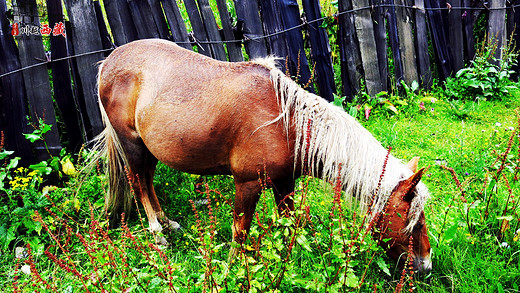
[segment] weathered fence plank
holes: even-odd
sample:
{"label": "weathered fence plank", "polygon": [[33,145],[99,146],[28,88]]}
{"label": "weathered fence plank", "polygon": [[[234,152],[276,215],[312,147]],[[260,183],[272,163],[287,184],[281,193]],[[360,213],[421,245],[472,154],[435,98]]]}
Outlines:
{"label": "weathered fence plank", "polygon": [[453,73],[453,69],[450,54],[446,44],[448,44],[447,40],[445,22],[443,18],[440,9],[439,11],[440,6],[438,1],[430,0],[425,0],[425,8],[433,8],[427,10],[428,20],[430,28],[430,34],[432,37],[432,43],[435,50],[435,54],[436,58],[439,76],[440,80],[444,80]]}
{"label": "weathered fence plank", "polygon": [[352,1],[352,6],[354,10],[357,10],[355,14],[355,23],[357,36],[358,38],[365,83],[367,93],[371,96],[373,96],[382,91],[382,86],[377,51],[374,33],[374,29],[371,14],[369,9],[365,9],[364,7],[369,7],[369,0],[359,0],[355,1]]}
{"label": "weathered fence plank", "polygon": [[159,0],[148,0],[148,2],[153,20],[155,22],[159,36],[160,38],[165,39],[169,39],[170,37],[170,32],[167,25],[161,4]]}
{"label": "weathered fence plank", "polygon": [[175,0],[162,0],[163,8],[171,30],[173,41],[177,43],[184,48],[192,50],[193,48],[189,42],[188,32],[187,31],[186,26],[182,17],[178,6]]}
{"label": "weathered fence plank", "polygon": [[385,10],[387,9],[382,7],[378,5],[384,4],[382,0],[376,0],[373,16],[374,24],[374,34],[378,59],[378,63],[380,74],[380,78],[383,91],[388,91],[389,72],[388,63],[388,56],[387,51],[388,49],[386,36],[387,32],[385,22]]}
{"label": "weathered fence plank", "polygon": [[415,11],[415,24],[416,36],[417,58],[418,72],[420,80],[422,87],[426,89],[430,89],[433,83],[433,78],[430,66],[430,58],[428,50],[428,33],[426,21],[426,15],[425,11],[424,0],[416,0],[414,4],[418,7]]}
{"label": "weathered fence plank", "polygon": [[[99,1],[93,1],[94,6],[94,10],[96,15],[97,24],[103,49],[108,49],[113,48],[111,39],[105,22],[103,16],[102,10]],[[110,51],[107,51],[104,54],[106,58],[109,55]]]}
{"label": "weathered fence plank", "polygon": [[[232,20],[228,11],[225,0],[216,0],[218,9],[220,16],[222,27],[223,37],[225,41],[234,41],[235,39],[233,32]],[[226,45],[229,57],[229,61],[235,62],[244,60],[241,48],[241,42],[227,42]]]}
{"label": "weathered fence plank", "polygon": [[449,34],[448,32],[449,42],[449,47],[452,58],[453,64],[453,69],[455,72],[464,67],[464,53],[462,17],[462,11],[458,8],[462,6],[461,0],[450,0],[448,3],[456,9],[449,9],[448,12]]}
{"label": "weathered fence plank", "polygon": [[247,53],[251,59],[267,56],[267,46],[264,38],[256,39],[264,35],[260,18],[258,4],[256,1],[244,0],[234,0],[236,13],[237,15],[238,21],[242,21],[244,25],[243,30],[245,40],[244,43]]}
{"label": "weathered fence plank", "polygon": [[413,16],[409,8],[402,6],[411,6],[407,0],[394,0],[395,4],[397,5],[396,10],[398,31],[399,35],[399,42],[402,61],[404,81],[409,85],[414,81],[418,81],[417,63],[416,59],[413,30],[411,20],[412,22]]}
{"label": "weathered fence plank", "polygon": [[[38,161],[48,159],[50,155],[58,155],[61,149],[59,134],[56,125],[56,120],[48,73],[46,66],[37,66],[23,71],[25,86],[27,97],[30,107],[30,116],[33,124],[38,125],[38,119],[44,119],[45,123],[54,126],[45,136],[46,144],[41,141],[35,142],[35,156]],[[25,26],[33,27],[37,30],[36,34],[30,33],[21,33],[17,36],[19,55],[22,68],[47,61],[47,57],[44,51],[42,37],[40,33],[40,24],[36,0],[18,0],[13,2],[14,20],[20,27]]]}
{"label": "weathered fence plank", "polygon": [[111,29],[115,44],[118,46],[122,45],[137,39],[137,32],[132,19],[130,9],[126,0],[104,0],[104,4],[105,10],[107,14],[107,18]]}
{"label": "weathered fence plank", "polygon": [[488,0],[490,10],[487,27],[488,36],[488,43],[490,44],[496,41],[497,49],[495,53],[495,58],[501,59],[502,55],[502,50],[505,45],[507,40],[506,34],[505,19],[506,13],[505,9],[499,9],[506,7],[506,0]]}
{"label": "weathered fence plank", "polygon": [[352,9],[352,3],[348,0],[339,0],[338,3],[338,39],[340,50],[341,74],[343,96],[346,96],[347,100],[351,101],[355,94],[359,92],[361,75],[359,69],[361,69],[361,59],[359,50],[357,44],[353,13],[347,12]]}
{"label": "weathered fence plank", "polygon": [[[60,111],[62,120],[64,124],[68,141],[68,149],[72,152],[77,152],[86,139],[81,135],[84,131],[79,116],[74,94],[72,89],[69,64],[69,60],[62,60],[51,62],[51,69],[53,82],[54,98]],[[64,22],[62,4],[60,0],[48,0],[47,3],[49,26]],[[67,57],[67,47],[66,38],[59,36],[54,36],[50,38],[51,52],[51,60]]]}
{"label": "weathered fence plank", "polygon": [[393,0],[383,0],[388,7],[386,12],[386,16],[388,24],[388,31],[389,41],[392,53],[394,69],[394,73],[397,85],[399,85],[401,80],[404,80],[403,66],[402,61],[399,43],[399,37],[397,23],[397,16],[395,11],[395,7],[391,6],[394,4]]}
{"label": "weathered fence plank", "polygon": [[311,46],[311,56],[313,63],[316,79],[320,96],[329,101],[333,101],[336,90],[334,79],[334,73],[332,63],[328,36],[326,31],[322,26],[323,21],[314,22],[321,17],[321,11],[318,1],[304,0],[302,2],[306,17],[308,22],[307,28],[309,35]]}
{"label": "weathered fence plank", "polygon": [[462,20],[464,28],[465,52],[465,61],[466,65],[470,60],[472,60],[475,54],[475,45],[473,31],[474,21],[474,17],[473,19],[474,14],[472,10],[470,10],[472,0],[463,0],[463,6],[468,9],[464,10],[462,14]]}
{"label": "weathered fence plank", "polygon": [[[75,97],[76,97],[76,103],[79,109],[78,114],[82,123],[83,127],[83,134],[87,139],[87,141],[91,139],[87,134],[87,130],[92,129],[92,125],[87,112],[87,108],[85,103],[84,92],[82,85],[79,71],[78,66],[77,58],[70,58],[69,62],[71,70],[70,72],[72,77],[73,83],[72,89]],[[75,38],[74,31],[71,26],[70,21],[65,21],[65,25],[67,33],[67,49],[69,56],[75,56],[74,45],[73,41]]]}
{"label": "weathered fence plank", "polygon": [[[509,24],[508,32],[508,36],[511,36],[513,44],[512,44],[517,50],[520,46],[520,7],[517,5],[520,5],[520,0],[517,0],[510,3],[512,5],[508,11],[507,17]],[[520,69],[520,65],[518,62],[510,68],[514,71],[512,78],[518,82],[518,78]]]}
{"label": "weathered fence plank", "polygon": [[139,39],[154,38],[160,38],[157,26],[153,18],[151,8],[148,2],[144,0],[128,0],[128,4],[130,9],[132,18],[136,28],[138,37]]}
{"label": "weathered fence plank", "polygon": [[279,5],[277,5],[276,1],[261,1],[259,2],[262,13],[262,22],[265,34],[269,36],[266,39],[269,50],[269,54],[274,55],[283,59],[283,62],[280,62],[280,69],[285,72],[288,70],[285,67],[286,62],[285,61],[289,55],[288,46],[285,34],[277,34],[277,32],[283,31],[283,25],[281,19],[281,14],[279,10]]}
{"label": "weathered fence plank", "polygon": [[202,17],[203,23],[207,33],[209,40],[213,42],[210,46],[212,53],[213,58],[219,60],[223,61],[227,61],[226,53],[223,44],[221,43],[222,39],[216,23],[215,17],[210,7],[208,0],[197,0],[198,5],[200,13]]}
{"label": "weathered fence plank", "polygon": [[291,74],[300,74],[296,77],[302,85],[309,84],[310,86],[306,89],[314,93],[314,88],[310,85],[311,80],[311,74],[307,58],[305,52],[303,41],[302,31],[301,28],[293,29],[289,30],[288,29],[296,27],[300,24],[299,6],[296,0],[279,0],[278,4],[282,15],[281,19],[285,30],[288,30],[285,34],[287,39],[289,52],[289,67],[292,68]]}
{"label": "weathered fence plank", "polygon": [[103,53],[91,53],[102,50],[99,31],[96,25],[96,18],[93,7],[92,2],[88,0],[65,0],[65,4],[68,12],[73,37],[72,41],[75,54],[87,54],[76,58],[78,77],[81,83],[83,97],[84,109],[88,119],[90,127],[86,129],[87,137],[91,139],[102,131],[103,127],[97,101],[97,82],[96,78],[97,74],[97,63],[103,59]]}
{"label": "weathered fence plank", "polygon": [[195,42],[198,46],[198,52],[204,55],[212,57],[211,49],[209,44],[203,43],[198,42],[207,42],[209,39],[206,32],[204,25],[195,0],[184,0],[185,7],[192,26],[193,33],[195,40]]}
{"label": "weathered fence plank", "polygon": [[[4,149],[15,151],[15,156],[21,157],[21,165],[27,165],[33,162],[33,155],[31,147],[28,141],[24,138],[23,133],[28,133],[26,103],[25,104],[26,97],[22,72],[16,72],[0,78],[0,131],[3,131],[5,139]],[[0,0],[0,74],[4,74],[21,68],[21,64],[19,60],[17,47],[14,39],[12,35],[12,29],[6,16],[7,8],[5,0]]]}

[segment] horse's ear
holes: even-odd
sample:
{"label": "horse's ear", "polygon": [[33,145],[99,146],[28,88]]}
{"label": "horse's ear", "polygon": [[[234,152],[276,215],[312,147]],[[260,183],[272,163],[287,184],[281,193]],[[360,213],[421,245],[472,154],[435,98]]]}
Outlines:
{"label": "horse's ear", "polygon": [[418,164],[420,157],[416,157],[412,158],[407,164],[407,167],[415,173],[417,170]]}
{"label": "horse's ear", "polygon": [[420,181],[426,168],[421,168],[420,170],[416,172],[409,178],[404,181],[403,184],[405,184],[405,194],[403,198],[407,201],[411,201],[414,198],[415,194],[415,188]]}

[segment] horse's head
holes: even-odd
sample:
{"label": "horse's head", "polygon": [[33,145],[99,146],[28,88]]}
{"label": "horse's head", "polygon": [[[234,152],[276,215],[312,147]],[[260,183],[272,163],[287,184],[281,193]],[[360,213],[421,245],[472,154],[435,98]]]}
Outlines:
{"label": "horse's head", "polygon": [[423,273],[427,273],[432,269],[432,265],[430,257],[430,247],[424,213],[421,209],[418,220],[411,230],[405,229],[409,223],[409,214],[412,201],[416,194],[416,187],[420,180],[424,171],[424,167],[409,178],[400,182],[393,191],[382,214],[377,218],[375,236],[379,241],[380,245],[387,250],[387,254],[401,265],[405,265],[408,253],[411,251],[411,257],[413,261],[413,269]]}

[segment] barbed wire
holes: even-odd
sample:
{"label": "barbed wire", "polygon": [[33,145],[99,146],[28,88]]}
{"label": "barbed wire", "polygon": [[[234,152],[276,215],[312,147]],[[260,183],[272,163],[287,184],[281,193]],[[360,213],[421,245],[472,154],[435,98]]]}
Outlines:
{"label": "barbed wire", "polygon": [[[513,10],[516,8],[520,7],[520,4],[502,7],[455,7],[451,6],[441,7],[424,7],[396,4],[378,4],[368,6],[360,7],[338,12],[331,15],[322,17],[309,21],[305,20],[300,24],[274,33],[252,37],[248,37],[248,34],[244,34],[244,39],[235,40],[205,41],[197,40],[194,35],[190,35],[195,41],[172,41],[177,44],[186,44],[205,45],[235,43],[240,43],[250,41],[257,41],[269,38],[322,21],[332,18],[337,18],[342,15],[357,12],[363,10],[373,10],[377,8],[404,8],[426,12],[428,11],[457,10],[475,11],[482,10],[488,11],[501,10]],[[0,74],[0,78],[32,68],[49,64],[55,62],[63,61],[94,54],[102,53],[114,50],[117,47],[112,47],[112,48],[77,54],[50,60],[22,67],[6,73]]]}

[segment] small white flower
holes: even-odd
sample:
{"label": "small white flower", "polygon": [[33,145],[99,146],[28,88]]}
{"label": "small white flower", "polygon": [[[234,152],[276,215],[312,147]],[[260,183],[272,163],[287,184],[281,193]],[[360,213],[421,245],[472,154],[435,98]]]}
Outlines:
{"label": "small white flower", "polygon": [[31,274],[31,270],[30,265],[23,265],[21,268],[21,270],[24,274],[29,275]]}
{"label": "small white flower", "polygon": [[510,247],[508,243],[507,242],[503,242],[499,245],[503,248],[509,248]]}
{"label": "small white flower", "polygon": [[499,122],[497,122],[494,124],[498,127],[502,126],[503,125]]}
{"label": "small white flower", "polygon": [[514,129],[514,127],[508,127],[508,130],[513,131]]}

